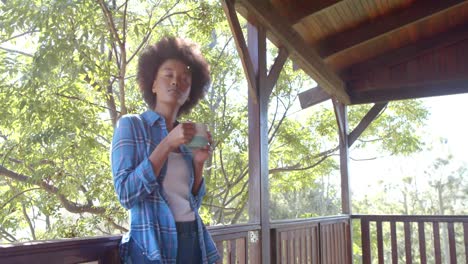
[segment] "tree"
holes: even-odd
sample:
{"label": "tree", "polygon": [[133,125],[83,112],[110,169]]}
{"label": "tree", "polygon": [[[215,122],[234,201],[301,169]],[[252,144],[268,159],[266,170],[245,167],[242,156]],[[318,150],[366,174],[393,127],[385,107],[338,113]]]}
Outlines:
{"label": "tree", "polygon": [[29,238],[36,239],[55,237],[68,237],[125,231],[126,213],[120,208],[113,193],[109,167],[108,153],[113,126],[122,114],[139,111],[144,108],[134,81],[134,65],[139,51],[151,42],[166,34],[174,34],[178,28],[187,26],[185,22],[190,21],[190,26],[201,29],[195,34],[187,33],[187,37],[200,38],[208,35],[217,18],[209,12],[211,8],[209,2],[175,1],[156,2],[104,1],[38,1],[27,4],[21,1],[8,1],[1,5],[1,36],[0,45],[1,75],[0,98],[2,105],[0,125],[2,162],[0,168],[3,197],[0,220],[5,233],[3,237],[9,241],[22,240],[14,235],[27,222],[30,228]]}
{"label": "tree", "polygon": [[[114,193],[108,156],[113,127],[120,116],[127,113],[139,113],[146,110],[135,81],[135,62],[141,49],[164,35],[173,34],[191,38],[200,44],[212,67],[213,85],[206,98],[190,115],[184,118],[207,123],[212,130],[215,141],[215,150],[205,174],[209,192],[205,199],[201,214],[209,224],[247,222],[248,158],[246,98],[247,88],[233,40],[219,2],[178,0],[156,1],[68,1],[33,1],[26,5],[21,1],[10,0],[0,4],[0,158],[0,240],[12,242],[22,240],[85,236],[123,232],[127,229],[126,211],[119,205]],[[303,122],[292,117],[298,90],[309,84],[309,78],[301,71],[293,71],[292,62],[288,62],[271,97],[269,130],[271,194],[285,202],[277,205],[278,217],[304,217],[337,211],[336,190],[332,185],[338,163],[333,158],[337,151],[336,123],[331,108],[319,108]],[[381,142],[381,147],[391,153],[411,152],[419,148],[419,138],[411,132],[423,123],[426,113],[417,100],[391,104],[356,147]],[[351,107],[350,116],[351,128],[370,106]],[[293,211],[283,210],[291,201],[297,204]],[[315,213],[308,209],[311,202],[319,202]],[[270,56],[274,57],[277,51],[271,47]],[[399,142],[409,143],[402,148]]]}

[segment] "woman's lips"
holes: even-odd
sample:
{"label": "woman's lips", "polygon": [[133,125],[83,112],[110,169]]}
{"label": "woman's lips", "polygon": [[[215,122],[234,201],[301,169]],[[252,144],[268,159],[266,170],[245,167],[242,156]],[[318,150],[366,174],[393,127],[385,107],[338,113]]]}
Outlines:
{"label": "woman's lips", "polygon": [[180,95],[180,92],[176,89],[168,89],[168,92],[171,93],[175,94]]}

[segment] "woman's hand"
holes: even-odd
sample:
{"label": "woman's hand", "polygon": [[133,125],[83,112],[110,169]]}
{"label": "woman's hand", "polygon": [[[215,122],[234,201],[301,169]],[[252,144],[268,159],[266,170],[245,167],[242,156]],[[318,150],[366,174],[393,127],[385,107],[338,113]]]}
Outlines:
{"label": "woman's hand", "polygon": [[193,161],[195,165],[203,165],[204,163],[212,153],[212,138],[211,133],[207,131],[207,136],[208,142],[209,144],[201,148],[194,149],[192,152],[193,156]]}
{"label": "woman's hand", "polygon": [[213,145],[211,133],[207,131],[207,135],[209,144],[205,146],[202,148],[195,149],[192,151],[194,168],[194,184],[192,189],[192,193],[193,195],[197,195],[201,185],[203,177],[203,171],[204,163],[208,158],[211,154],[212,150],[212,143]]}
{"label": "woman's hand", "polygon": [[177,126],[173,128],[164,140],[169,147],[171,151],[177,149],[180,145],[189,143],[192,139],[194,136],[196,132],[195,128],[195,124],[193,123],[187,122],[189,123],[181,123],[177,125]]}

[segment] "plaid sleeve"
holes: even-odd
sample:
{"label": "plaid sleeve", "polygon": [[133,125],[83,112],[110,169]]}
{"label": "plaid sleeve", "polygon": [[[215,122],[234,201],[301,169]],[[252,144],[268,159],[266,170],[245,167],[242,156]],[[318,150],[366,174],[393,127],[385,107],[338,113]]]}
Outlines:
{"label": "plaid sleeve", "polygon": [[142,126],[136,125],[136,117],[124,116],[119,121],[115,129],[112,143],[111,158],[113,176],[115,189],[120,202],[125,208],[130,209],[138,201],[142,199],[153,191],[158,186],[152,165],[148,158],[143,154],[146,149],[146,145],[144,133]]}

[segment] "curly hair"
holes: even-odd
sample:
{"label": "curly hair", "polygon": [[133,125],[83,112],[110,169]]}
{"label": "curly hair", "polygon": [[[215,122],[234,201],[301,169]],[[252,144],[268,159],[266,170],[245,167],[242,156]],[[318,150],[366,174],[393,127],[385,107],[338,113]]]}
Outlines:
{"label": "curly hair", "polygon": [[142,53],[139,58],[137,69],[137,79],[139,87],[142,93],[143,97],[149,108],[154,109],[156,105],[156,96],[152,91],[152,87],[158,71],[160,67],[166,60],[171,59],[179,60],[186,64],[190,68],[192,75],[192,83],[189,98],[180,108],[177,116],[190,112],[204,96],[209,88],[211,82],[210,75],[210,69],[209,65],[201,53],[198,45],[188,40],[174,37],[164,37],[157,43],[146,48]]}

